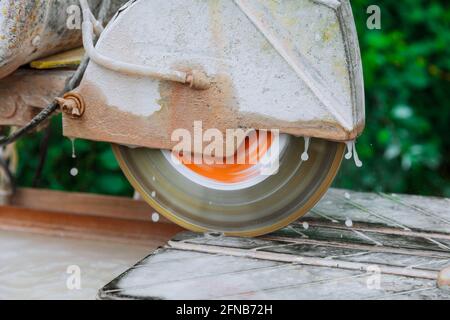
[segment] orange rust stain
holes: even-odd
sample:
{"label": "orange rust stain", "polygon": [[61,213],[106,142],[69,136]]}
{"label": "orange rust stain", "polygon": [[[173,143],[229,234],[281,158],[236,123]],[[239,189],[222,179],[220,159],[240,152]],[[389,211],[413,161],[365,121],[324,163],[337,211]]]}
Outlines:
{"label": "orange rust stain", "polygon": [[143,117],[122,111],[116,107],[108,105],[106,95],[93,84],[85,81],[77,91],[84,97],[86,104],[86,111],[82,119],[74,120],[64,117],[64,135],[72,137],[130,145],[171,150],[178,142],[171,141],[171,135],[174,129],[183,128],[193,133],[193,122],[203,120],[203,129],[216,128],[223,132],[227,129],[249,128],[258,129],[279,129],[281,133],[285,133],[297,136],[304,136],[315,137],[335,141],[345,141],[354,139],[361,133],[364,127],[364,122],[357,125],[353,131],[349,132],[334,122],[319,121],[299,122],[293,122],[281,121],[255,114],[238,112],[234,107],[236,104],[232,89],[226,77],[217,77],[212,88],[203,92],[193,90],[178,84],[165,84],[160,87],[162,109],[149,117]]}
{"label": "orange rust stain", "polygon": [[[238,128],[238,123],[239,117],[237,113],[237,103],[234,97],[234,91],[229,77],[222,75],[218,75],[213,80],[211,88],[207,90],[193,90],[187,86],[182,84],[165,82],[160,85],[160,93],[161,97],[160,101],[161,109],[158,114],[165,114],[164,122],[157,124],[168,131],[165,132],[170,136],[174,130],[181,129],[185,129],[193,133],[194,122],[198,121],[202,121],[203,130],[214,128],[224,132],[228,129]],[[158,121],[154,115],[148,119]]]}
{"label": "orange rust stain", "polygon": [[160,87],[160,100],[161,110],[148,117],[138,116],[120,109],[114,106],[108,105],[108,97],[92,83],[86,81],[75,91],[82,95],[86,103],[86,110],[82,119],[73,121],[65,118],[65,135],[76,137],[82,137],[95,140],[114,142],[120,144],[142,146],[164,149],[172,149],[179,142],[170,140],[174,129],[187,129],[194,138],[193,129],[195,121],[202,121],[204,130],[215,128],[225,133],[226,129],[238,128],[238,121],[239,117],[236,112],[233,91],[227,76],[217,76],[211,88],[203,91],[193,90],[185,85],[169,82],[162,83]]}

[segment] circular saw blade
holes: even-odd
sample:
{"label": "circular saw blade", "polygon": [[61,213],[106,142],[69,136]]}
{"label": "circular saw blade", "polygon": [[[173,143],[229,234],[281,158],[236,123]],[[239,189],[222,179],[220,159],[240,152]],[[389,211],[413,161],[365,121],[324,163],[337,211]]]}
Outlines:
{"label": "circular saw blade", "polygon": [[280,167],[278,172],[247,188],[234,190],[223,190],[204,186],[193,181],[176,170],[161,150],[140,148],[134,149],[123,146],[114,145],[113,150],[123,171],[133,186],[152,207],[168,219],[190,230],[197,232],[218,232],[234,236],[256,236],[272,232],[288,225],[307,213],[321,198],[330,186],[339,168],[345,149],[345,144],[312,138],[309,150],[309,160],[305,162],[300,159],[304,149],[304,138],[289,137],[287,146],[280,158]]}

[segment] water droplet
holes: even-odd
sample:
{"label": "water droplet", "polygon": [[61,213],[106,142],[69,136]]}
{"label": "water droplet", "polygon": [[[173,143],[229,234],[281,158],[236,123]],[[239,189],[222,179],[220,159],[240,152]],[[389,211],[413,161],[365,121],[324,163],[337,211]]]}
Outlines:
{"label": "water droplet", "polygon": [[302,223],[304,230],[308,230],[309,228],[309,224],[307,222],[303,222],[303,225]]}
{"label": "water droplet", "polygon": [[72,146],[72,157],[73,159],[77,158],[76,154],[76,150],[75,143],[76,139],[74,138],[70,138]]}
{"label": "water droplet", "polygon": [[156,197],[156,193],[154,190],[151,194],[151,195],[154,199]]}
{"label": "water droplet", "polygon": [[74,177],[75,177],[79,174],[79,170],[77,168],[73,168],[70,170],[70,174]]}
{"label": "water droplet", "polygon": [[352,158],[352,156],[353,156],[355,163],[355,165],[359,168],[363,166],[363,164],[360,160],[356,149],[356,141],[354,140],[352,141],[350,141],[346,142],[347,148],[347,153],[345,154],[345,158],[348,160]]}
{"label": "water droplet", "polygon": [[345,222],[345,225],[350,228],[353,227],[353,221],[349,218],[347,218]]}
{"label": "water droplet", "polygon": [[353,154],[353,141],[348,141],[350,142],[346,142],[347,148],[347,154],[346,152],[345,157],[347,160],[351,159],[351,158]]}
{"label": "water droplet", "polygon": [[134,200],[141,200],[141,198],[140,194],[136,191],[135,190],[133,197]]}
{"label": "water droplet", "polygon": [[155,213],[152,214],[152,218],[151,216],[153,222],[155,223],[159,222],[160,218],[160,215],[159,214],[155,212]]}
{"label": "water droplet", "polygon": [[309,159],[309,154],[308,154],[310,143],[310,137],[304,137],[305,143],[305,147],[304,151],[301,156],[302,161],[308,161]]}
{"label": "water droplet", "polygon": [[156,177],[154,175],[152,178],[153,181],[156,181]]}

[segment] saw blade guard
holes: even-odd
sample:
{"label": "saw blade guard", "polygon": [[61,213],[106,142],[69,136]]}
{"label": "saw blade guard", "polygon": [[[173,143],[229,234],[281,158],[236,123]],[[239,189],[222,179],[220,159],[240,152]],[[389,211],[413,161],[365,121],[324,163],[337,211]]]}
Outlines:
{"label": "saw blade guard", "polygon": [[[279,129],[281,133],[340,141],[353,141],[363,130],[365,121],[362,71],[359,46],[349,1],[328,1],[306,0],[273,2],[264,0],[204,1],[165,1],[161,0],[149,1],[138,0],[129,2],[114,18],[103,32],[96,29],[90,13],[86,13],[83,25],[84,46],[92,61],[76,94],[82,97],[87,107],[81,122],[64,116],[64,135],[69,136],[151,148],[172,149],[171,133],[177,128],[192,129],[193,121],[202,121],[205,129],[214,128],[225,130],[230,128]],[[101,33],[98,43],[94,48],[93,37]]]}

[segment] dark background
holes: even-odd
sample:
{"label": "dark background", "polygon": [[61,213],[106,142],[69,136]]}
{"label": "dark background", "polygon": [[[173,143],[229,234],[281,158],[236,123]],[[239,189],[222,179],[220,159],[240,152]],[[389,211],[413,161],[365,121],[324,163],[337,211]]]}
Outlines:
{"label": "dark background", "polygon": [[[358,140],[357,148],[364,165],[361,169],[356,168],[352,161],[345,161],[334,186],[358,190],[443,196],[450,197],[450,141],[449,137],[450,113],[450,1],[446,0],[395,0],[351,0],[360,39],[365,78],[367,126],[365,132]],[[76,140],[77,160],[72,159],[71,142],[61,136],[61,122],[59,116],[53,120],[48,158],[39,187],[63,190],[90,192],[118,195],[131,195],[133,191],[121,172],[108,144]],[[43,133],[19,141],[20,163],[18,173],[19,184],[23,186],[31,186],[39,157],[39,147]],[[382,30],[370,30],[365,26],[368,16],[366,12],[368,5],[377,5],[381,8]],[[79,175],[75,178],[68,173],[75,165],[79,170]]]}

